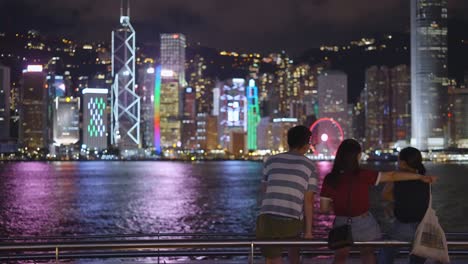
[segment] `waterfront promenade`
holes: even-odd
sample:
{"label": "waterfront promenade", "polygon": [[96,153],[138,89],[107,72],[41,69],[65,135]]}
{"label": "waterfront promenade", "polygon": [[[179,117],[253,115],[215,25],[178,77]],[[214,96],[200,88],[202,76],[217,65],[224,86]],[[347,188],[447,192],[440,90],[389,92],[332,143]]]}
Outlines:
{"label": "waterfront promenade", "polygon": [[[122,259],[117,262],[115,259],[105,260],[99,260],[88,262],[82,262],[88,264],[109,264],[113,263],[126,264],[159,264],[157,263],[166,264],[245,264],[249,263],[246,257],[241,259],[233,260],[224,260],[220,259],[210,260],[193,260],[189,259],[161,260],[159,261],[154,259],[150,260],[126,260]],[[328,264],[332,263],[332,259],[328,257],[326,258],[304,258],[301,264]],[[466,257],[451,257],[451,264],[468,264],[468,256]],[[347,263],[350,264],[358,264],[362,262],[358,257],[351,257]],[[407,259],[402,257],[395,260],[394,264],[407,264]],[[265,263],[263,259],[257,258],[253,264],[261,264]],[[437,262],[430,261],[426,261],[426,264],[436,264]]]}

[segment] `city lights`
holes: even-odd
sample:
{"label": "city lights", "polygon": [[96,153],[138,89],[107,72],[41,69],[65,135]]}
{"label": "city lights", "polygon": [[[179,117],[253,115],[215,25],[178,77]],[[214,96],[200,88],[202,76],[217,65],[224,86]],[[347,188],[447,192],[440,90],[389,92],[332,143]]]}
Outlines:
{"label": "city lights", "polygon": [[41,65],[28,65],[27,68],[27,72],[42,72],[43,70],[43,66]]}
{"label": "city lights", "polygon": [[[261,47],[249,49],[248,45],[238,45],[241,38],[232,38],[232,45],[207,48],[199,35],[189,39],[181,31],[163,33],[140,40],[135,38],[137,30],[131,23],[129,6],[121,10],[120,23],[108,41],[94,41],[32,30],[12,33],[0,32],[0,68],[8,70],[8,81],[1,77],[0,98],[0,144],[15,142],[45,157],[54,158],[63,147],[54,141],[52,129],[64,117],[70,119],[66,109],[78,97],[81,101],[79,125],[82,132],[76,145],[98,149],[96,155],[105,149],[132,157],[165,158],[165,152],[172,158],[193,159],[197,160],[211,157],[259,159],[288,149],[285,132],[290,126],[301,124],[314,125],[314,158],[332,157],[335,144],[343,138],[355,138],[362,142],[363,150],[376,156],[375,149],[382,155],[412,145],[427,151],[447,152],[468,147],[467,105],[468,69],[455,54],[449,62],[449,46],[456,44],[460,51],[468,49],[466,37],[459,28],[449,32],[447,0],[411,0],[411,31],[359,35],[348,40],[319,42],[310,47],[297,45],[298,50],[292,50],[290,45],[280,49]],[[439,154],[426,157],[446,160],[460,156]],[[72,132],[62,131],[61,136],[70,136]],[[97,135],[102,141],[91,142]]]}

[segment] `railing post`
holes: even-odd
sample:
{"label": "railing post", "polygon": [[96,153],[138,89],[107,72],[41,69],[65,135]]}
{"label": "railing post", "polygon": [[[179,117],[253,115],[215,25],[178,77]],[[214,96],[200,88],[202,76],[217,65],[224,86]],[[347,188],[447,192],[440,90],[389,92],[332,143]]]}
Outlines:
{"label": "railing post", "polygon": [[251,245],[251,249],[250,256],[251,262],[249,263],[254,264],[254,243],[252,240]]}
{"label": "railing post", "polygon": [[59,257],[59,249],[57,246],[55,252],[56,259],[56,263],[58,263]]}

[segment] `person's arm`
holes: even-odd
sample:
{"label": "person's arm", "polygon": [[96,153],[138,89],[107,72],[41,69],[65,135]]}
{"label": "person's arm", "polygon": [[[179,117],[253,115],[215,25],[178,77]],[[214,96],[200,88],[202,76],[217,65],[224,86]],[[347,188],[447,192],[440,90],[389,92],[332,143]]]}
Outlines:
{"label": "person's arm", "polygon": [[312,231],[313,225],[314,205],[314,192],[312,191],[307,191],[305,192],[304,201],[304,205],[305,223],[304,238],[308,239],[312,239],[313,238]]}
{"label": "person's arm", "polygon": [[389,202],[393,202],[394,201],[393,190],[393,182],[387,182],[385,185],[383,190],[382,191],[382,199],[385,201]]}
{"label": "person's arm", "polygon": [[436,178],[435,176],[426,176],[414,173],[397,171],[392,171],[390,172],[380,172],[378,182],[388,182],[403,181],[416,180],[420,180],[427,183],[431,183],[435,182]]}
{"label": "person's arm", "polygon": [[384,214],[387,218],[393,218],[394,216],[394,204],[393,206],[394,198],[394,192],[393,194],[394,183],[392,182],[387,182],[384,187],[382,191],[383,208]]}
{"label": "person's arm", "polygon": [[327,197],[320,197],[320,211],[322,214],[326,214],[331,212],[333,209],[333,203],[332,199],[331,199]]}

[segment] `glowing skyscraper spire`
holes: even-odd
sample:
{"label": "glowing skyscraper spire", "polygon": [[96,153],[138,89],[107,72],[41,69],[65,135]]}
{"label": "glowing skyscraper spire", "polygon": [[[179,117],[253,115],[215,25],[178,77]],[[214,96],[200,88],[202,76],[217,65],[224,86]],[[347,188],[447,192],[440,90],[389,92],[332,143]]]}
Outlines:
{"label": "glowing skyscraper spire", "polygon": [[111,139],[111,143],[122,149],[135,149],[141,147],[140,128],[140,98],[135,92],[135,60],[136,56],[135,39],[135,31],[130,22],[130,5],[128,1],[124,0],[121,3],[120,28],[112,32],[112,75],[114,79],[111,96],[112,100]]}

